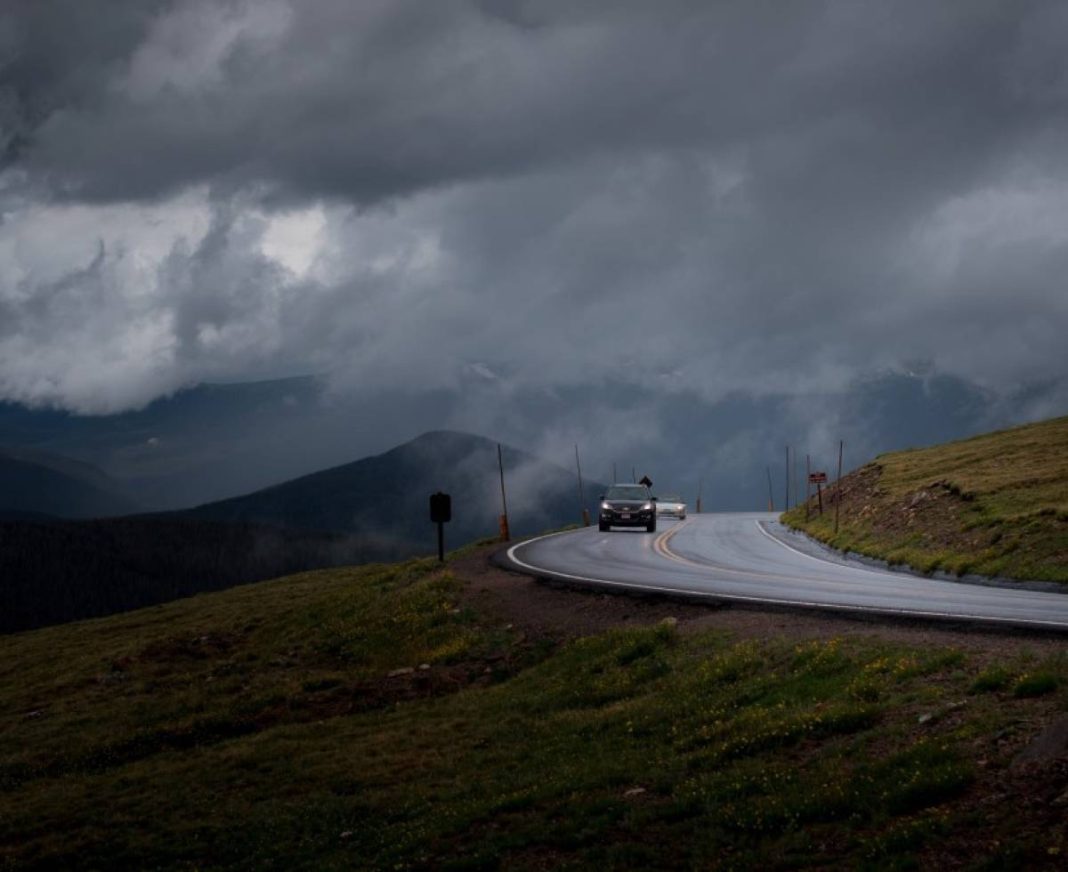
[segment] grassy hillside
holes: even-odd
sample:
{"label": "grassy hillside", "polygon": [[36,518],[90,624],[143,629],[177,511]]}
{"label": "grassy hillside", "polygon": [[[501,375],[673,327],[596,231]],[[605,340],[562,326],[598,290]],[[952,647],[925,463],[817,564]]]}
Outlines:
{"label": "grassy hillside", "polygon": [[[1068,849],[1068,825],[1054,801],[1068,786],[1068,767],[1010,765],[1041,724],[1068,707],[1068,661],[1019,652],[994,664],[971,652],[929,645],[916,649],[871,638],[742,641],[722,632],[682,633],[668,622],[563,642],[501,623],[478,605],[459,569],[415,562],[314,572],[168,604],[145,611],[0,638],[0,868],[322,869],[773,868],[793,867],[886,868],[983,863],[1054,869]],[[984,803],[997,792],[997,814]]]}
{"label": "grassy hillside", "polygon": [[1068,419],[1064,417],[934,447],[885,454],[843,479],[839,534],[833,531],[833,501],[826,498],[823,517],[815,512],[815,497],[810,504],[808,521],[804,506],[784,514],[785,521],[840,549],[850,550],[920,569],[1068,582]]}

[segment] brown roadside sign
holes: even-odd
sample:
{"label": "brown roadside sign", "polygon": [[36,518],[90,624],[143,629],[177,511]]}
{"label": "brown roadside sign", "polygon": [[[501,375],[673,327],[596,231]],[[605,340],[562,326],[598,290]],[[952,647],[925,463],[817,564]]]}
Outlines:
{"label": "brown roadside sign", "polygon": [[808,480],[810,484],[819,484],[827,482],[827,472],[814,472],[809,474]]}

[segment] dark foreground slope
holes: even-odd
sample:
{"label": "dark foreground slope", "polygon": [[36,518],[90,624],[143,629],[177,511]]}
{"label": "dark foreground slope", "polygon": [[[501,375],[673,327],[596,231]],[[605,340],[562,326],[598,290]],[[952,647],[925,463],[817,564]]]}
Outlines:
{"label": "dark foreground slope", "polygon": [[1068,582],[1068,416],[928,448],[886,454],[842,479],[839,533],[834,534],[834,490],[829,491],[825,514],[819,516],[814,497],[807,508],[799,507],[785,514],[785,521],[836,547],[929,571],[940,570],[1012,578]]}
{"label": "dark foreground slope", "polygon": [[[1064,727],[1068,670],[1058,643],[899,629],[884,635],[874,627],[778,614],[756,624],[757,613],[560,591],[514,576],[498,579],[477,552],[440,569],[433,560],[309,573],[91,622],[0,638],[0,869],[316,870],[503,869],[1062,869],[1068,846],[1068,755]],[[549,627],[530,618],[548,613],[582,619]]]}
{"label": "dark foreground slope", "polygon": [[[385,453],[326,470],[244,496],[209,504],[181,513],[185,516],[211,520],[268,523],[294,528],[342,533],[355,532],[387,538],[412,553],[425,552],[433,537],[428,514],[428,495],[439,490],[452,494],[452,518],[445,535],[456,545],[497,533],[501,502],[497,443],[483,437],[451,431],[432,431]],[[509,446],[502,448],[511,532],[520,535],[577,522],[582,518],[576,474]],[[602,485],[589,483],[586,496],[596,498]]]}

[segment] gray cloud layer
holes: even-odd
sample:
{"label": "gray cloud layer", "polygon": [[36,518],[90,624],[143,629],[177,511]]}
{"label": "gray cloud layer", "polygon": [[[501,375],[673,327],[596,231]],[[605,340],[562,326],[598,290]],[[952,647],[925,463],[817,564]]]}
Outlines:
{"label": "gray cloud layer", "polygon": [[1057,2],[586,3],[566,2],[147,2],[96,3],[22,2],[0,28],[0,397],[94,411],[122,409],[197,380],[328,370],[342,390],[466,389],[484,380],[503,392],[623,380],[715,395],[834,386],[865,370],[916,358],[997,387],[1068,372],[1066,266],[1068,255],[1068,10]]}

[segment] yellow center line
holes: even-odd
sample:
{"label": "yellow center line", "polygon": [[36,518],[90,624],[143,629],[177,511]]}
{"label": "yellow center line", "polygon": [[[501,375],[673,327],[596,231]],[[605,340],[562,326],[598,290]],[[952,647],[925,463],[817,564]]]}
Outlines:
{"label": "yellow center line", "polygon": [[742,570],[707,561],[700,562],[689,559],[672,551],[669,546],[671,539],[685,526],[689,524],[688,520],[680,523],[656,537],[652,546],[655,553],[664,558],[686,566],[704,570],[713,570],[748,580],[759,579],[773,581],[802,582],[806,580],[802,577],[775,573],[769,573],[752,570]]}
{"label": "yellow center line", "polygon": [[667,559],[687,565],[694,566],[702,566],[702,564],[698,564],[672,552],[668,546],[669,541],[689,522],[683,521],[657,536],[653,543],[653,550],[659,555]]}

